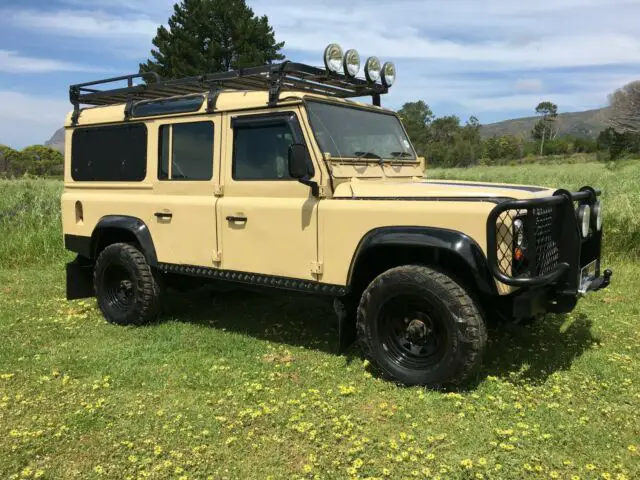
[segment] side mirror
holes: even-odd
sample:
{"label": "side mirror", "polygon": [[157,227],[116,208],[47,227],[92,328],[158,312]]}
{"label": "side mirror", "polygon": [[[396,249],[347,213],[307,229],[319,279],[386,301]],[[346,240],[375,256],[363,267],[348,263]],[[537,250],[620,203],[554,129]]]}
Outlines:
{"label": "side mirror", "polygon": [[310,156],[306,145],[302,144],[293,144],[289,146],[288,157],[288,163],[289,173],[291,177],[299,180],[310,179],[314,174],[314,170],[310,160]]}

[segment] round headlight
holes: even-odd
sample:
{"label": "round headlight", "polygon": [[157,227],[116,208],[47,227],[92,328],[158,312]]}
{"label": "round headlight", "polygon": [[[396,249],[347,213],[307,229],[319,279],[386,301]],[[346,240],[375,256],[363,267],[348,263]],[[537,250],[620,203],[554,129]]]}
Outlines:
{"label": "round headlight", "polygon": [[383,86],[390,87],[394,84],[396,77],[396,71],[394,63],[390,62],[387,62],[383,65],[381,74]]}
{"label": "round headlight", "polygon": [[350,77],[355,77],[358,73],[360,69],[360,57],[358,52],[354,49],[350,49],[345,52],[343,64],[344,69],[344,73]]}
{"label": "round headlight", "polygon": [[602,227],[602,206],[601,201],[597,201],[594,205],[592,209],[592,220],[593,226],[596,231],[601,231]]}
{"label": "round headlight", "polygon": [[584,238],[588,236],[590,228],[591,218],[591,209],[589,205],[580,205],[578,213],[578,218],[581,228],[581,233]]}
{"label": "round headlight", "polygon": [[515,242],[516,247],[522,247],[522,246],[524,242],[524,236],[523,221],[520,219],[516,219],[513,223],[514,234]]}
{"label": "round headlight", "polygon": [[376,57],[369,57],[366,62],[365,67],[365,76],[368,82],[374,83],[380,78],[381,72],[381,65],[380,60]]}
{"label": "round headlight", "polygon": [[343,51],[339,44],[332,43],[325,48],[324,55],[324,61],[326,69],[334,73],[338,73],[342,67],[343,57]]}

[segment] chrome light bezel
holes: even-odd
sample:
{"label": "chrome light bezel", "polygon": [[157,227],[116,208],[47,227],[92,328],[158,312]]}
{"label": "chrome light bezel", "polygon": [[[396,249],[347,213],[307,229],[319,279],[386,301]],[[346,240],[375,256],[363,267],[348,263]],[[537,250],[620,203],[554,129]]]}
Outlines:
{"label": "chrome light bezel", "polygon": [[[345,75],[351,78],[355,78],[360,71],[361,67],[361,63],[360,56],[357,50],[353,49],[350,49],[345,52],[343,59],[343,68]],[[350,66],[355,66],[355,68],[351,70]]]}
{"label": "chrome light bezel", "polygon": [[602,209],[602,203],[599,199],[593,206],[591,214],[592,220],[592,226],[595,231],[601,231],[602,229],[603,214]]}
{"label": "chrome light bezel", "polygon": [[[381,72],[381,79],[384,86],[388,88],[392,87],[395,82],[397,78],[397,73],[395,65],[393,62],[385,62],[382,67]],[[391,73],[386,70],[391,70]]]}
{"label": "chrome light bezel", "polygon": [[[344,52],[342,48],[339,44],[335,43],[331,43],[326,47],[323,55],[325,67],[328,71],[335,73],[339,73],[343,66]],[[340,58],[338,60],[338,53]]]}
{"label": "chrome light bezel", "polygon": [[578,214],[578,218],[580,225],[581,234],[583,238],[587,238],[589,234],[591,225],[591,208],[588,204],[584,204],[579,207]]}
{"label": "chrome light bezel", "polygon": [[365,75],[366,79],[369,83],[373,83],[377,82],[380,78],[381,73],[382,69],[382,65],[380,61],[377,57],[373,56],[367,59],[365,63]]}

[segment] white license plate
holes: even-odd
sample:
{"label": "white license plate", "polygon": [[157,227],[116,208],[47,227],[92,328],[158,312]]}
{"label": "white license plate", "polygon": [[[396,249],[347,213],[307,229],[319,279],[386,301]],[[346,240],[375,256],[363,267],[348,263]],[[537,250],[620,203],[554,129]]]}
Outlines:
{"label": "white license plate", "polygon": [[581,284],[586,280],[592,279],[596,277],[597,269],[597,259],[581,269],[580,284]]}

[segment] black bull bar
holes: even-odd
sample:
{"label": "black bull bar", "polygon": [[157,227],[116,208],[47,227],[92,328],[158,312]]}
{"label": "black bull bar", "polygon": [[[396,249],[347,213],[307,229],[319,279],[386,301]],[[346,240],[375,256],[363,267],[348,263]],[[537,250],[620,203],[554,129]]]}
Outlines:
{"label": "black bull bar", "polygon": [[574,296],[607,287],[612,272],[607,269],[601,277],[600,264],[602,241],[602,229],[598,230],[590,217],[589,235],[582,237],[578,212],[581,205],[590,205],[592,212],[601,192],[591,187],[583,187],[577,193],[558,189],[552,196],[520,200],[508,200],[497,205],[490,213],[487,220],[487,255],[490,271],[496,279],[507,285],[515,287],[538,287],[552,285],[558,294]]}

